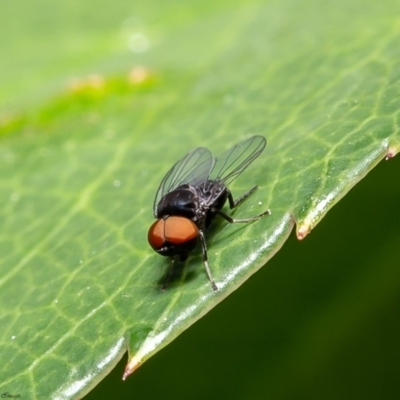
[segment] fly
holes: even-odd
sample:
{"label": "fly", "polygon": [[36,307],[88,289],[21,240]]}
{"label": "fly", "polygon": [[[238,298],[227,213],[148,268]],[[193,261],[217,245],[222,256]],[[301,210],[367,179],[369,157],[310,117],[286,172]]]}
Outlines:
{"label": "fly", "polygon": [[214,291],[218,290],[209,267],[207,253],[207,247],[204,233],[218,214],[230,223],[247,223],[257,220],[270,213],[269,209],[255,216],[241,219],[235,219],[221,209],[228,200],[230,209],[234,209],[256,190],[259,186],[255,186],[235,200],[227,186],[242,173],[262,152],[266,145],[266,139],[262,136],[256,135],[238,143],[218,157],[213,157],[211,152],[203,147],[195,148],[175,164],[164,177],[157,191],[154,202],[153,211],[156,220],[151,226],[148,232],[148,240],[151,247],[159,254],[170,258],[172,262],[168,275],[162,287],[163,292],[168,284],[173,272],[176,263],[185,261],[200,242],[206,273]]}

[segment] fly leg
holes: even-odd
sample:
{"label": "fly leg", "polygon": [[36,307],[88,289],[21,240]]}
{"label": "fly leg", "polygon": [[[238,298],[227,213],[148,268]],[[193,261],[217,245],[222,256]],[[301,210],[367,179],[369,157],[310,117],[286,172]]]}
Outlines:
{"label": "fly leg", "polygon": [[270,210],[267,210],[255,216],[241,219],[235,219],[231,216],[228,214],[220,210],[213,210],[214,212],[218,214],[223,218],[230,223],[246,223],[251,222],[257,220],[266,215],[270,215],[271,214]]}
{"label": "fly leg", "polygon": [[[255,216],[241,219],[235,219],[221,210],[213,209],[212,211],[218,214],[230,223],[245,223],[257,220],[266,215],[271,214],[270,210],[267,210],[262,213]],[[238,199],[234,200],[231,192],[229,191],[228,197],[229,205],[231,209],[235,208],[254,192],[259,186],[255,186],[241,196]]]}
{"label": "fly leg", "polygon": [[209,268],[207,253],[207,248],[205,239],[203,231],[199,228],[199,233],[201,244],[202,250],[203,260],[208,278],[214,291],[217,291],[218,289],[217,285],[216,285]]}
{"label": "fly leg", "polygon": [[234,200],[231,192],[229,191],[228,199],[229,203],[230,209],[232,209],[236,207],[241,203],[255,191],[258,187],[258,185],[256,185],[241,196],[235,200]]}

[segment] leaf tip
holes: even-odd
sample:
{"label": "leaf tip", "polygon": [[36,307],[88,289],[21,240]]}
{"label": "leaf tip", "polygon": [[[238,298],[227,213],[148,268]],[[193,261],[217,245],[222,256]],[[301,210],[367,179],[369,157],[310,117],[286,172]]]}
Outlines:
{"label": "leaf tip", "polygon": [[297,230],[296,235],[298,239],[298,240],[302,240],[308,235],[311,230],[311,226],[308,224],[303,224],[299,226]]}
{"label": "leaf tip", "polygon": [[394,157],[395,156],[396,156],[400,149],[396,147],[389,147],[388,152],[385,158],[387,160],[388,160]]}
{"label": "leaf tip", "polygon": [[133,356],[128,362],[123,375],[122,380],[125,381],[128,376],[132,374],[135,370],[139,368],[142,362],[141,361],[137,356]]}

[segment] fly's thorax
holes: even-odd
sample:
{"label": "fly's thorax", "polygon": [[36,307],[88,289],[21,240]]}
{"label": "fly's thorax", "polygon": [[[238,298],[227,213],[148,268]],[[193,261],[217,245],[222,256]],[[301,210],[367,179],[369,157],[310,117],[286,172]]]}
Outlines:
{"label": "fly's thorax", "polygon": [[198,195],[196,191],[192,186],[186,184],[180,186],[174,190],[166,194],[160,201],[157,207],[157,218],[162,218],[166,216],[182,216],[191,219],[196,218],[196,211],[199,206],[199,202]]}
{"label": "fly's thorax", "polygon": [[208,228],[211,223],[216,215],[215,210],[219,210],[223,208],[223,207],[226,202],[230,192],[228,188],[222,183],[217,181],[213,181],[209,180],[200,185],[196,188],[197,190],[200,205],[198,211],[198,219],[202,223],[198,225],[203,229]]}
{"label": "fly's thorax", "polygon": [[196,187],[196,188],[199,199],[200,207],[206,208],[210,208],[221,209],[224,205],[227,199],[229,194],[229,190],[222,182],[209,180]]}

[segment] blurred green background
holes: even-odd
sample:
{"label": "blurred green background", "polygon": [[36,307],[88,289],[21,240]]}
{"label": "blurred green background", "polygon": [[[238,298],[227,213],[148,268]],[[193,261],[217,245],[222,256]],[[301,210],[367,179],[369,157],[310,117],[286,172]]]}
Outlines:
{"label": "blurred green background", "polygon": [[[312,233],[302,242],[297,241],[293,234],[279,253],[242,287],[158,354],[149,360],[125,382],[121,381],[126,357],[85,399],[129,398],[222,399],[399,399],[400,347],[399,341],[400,309],[400,237],[398,208],[400,203],[400,156],[379,165],[338,204],[327,215]],[[62,86],[72,78],[90,73],[96,69],[105,73],[125,70],[144,61],[151,66],[154,60],[141,53],[146,45],[146,36],[153,44],[161,43],[168,28],[178,36],[180,27],[193,20],[193,36],[196,29],[196,16],[211,14],[231,2],[225,1],[215,3],[195,1],[190,4],[180,1],[162,4],[155,1],[132,3],[125,1],[83,2],[75,1],[56,3],[49,0],[2,2],[0,8],[0,40],[3,55],[0,62],[0,122],[6,121],[15,110],[28,110],[57,94]],[[186,61],[197,67],[212,57],[205,43],[193,59],[183,57],[175,64],[174,49],[164,56],[165,66],[177,74]],[[293,19],[302,6],[307,7],[309,2],[293,3]],[[161,24],[166,8],[169,14],[167,23]],[[131,18],[140,11],[141,18]]]}

